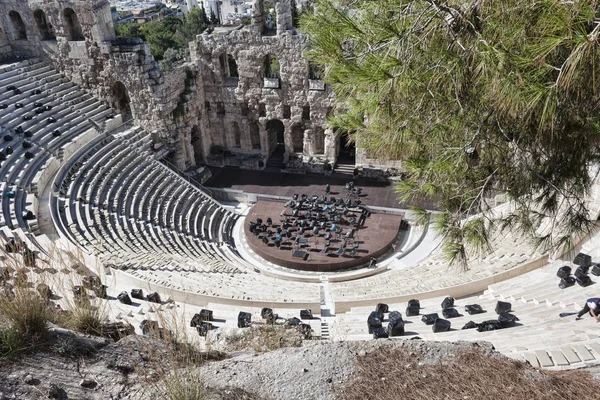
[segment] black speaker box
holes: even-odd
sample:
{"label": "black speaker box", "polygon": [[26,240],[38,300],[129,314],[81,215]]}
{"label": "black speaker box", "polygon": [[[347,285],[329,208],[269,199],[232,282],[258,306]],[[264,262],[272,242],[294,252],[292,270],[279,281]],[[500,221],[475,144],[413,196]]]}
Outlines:
{"label": "black speaker box", "polygon": [[196,328],[199,335],[203,337],[206,337],[208,333],[212,328],[212,324],[211,324],[208,322],[201,322]]}
{"label": "black speaker box", "polygon": [[557,272],[557,276],[560,278],[565,278],[571,275],[571,267],[567,266],[562,266],[564,267],[560,267]]}
{"label": "black speaker box", "polygon": [[479,314],[485,312],[479,304],[473,304],[471,305],[466,305],[465,308],[465,312],[466,312],[470,315]]}
{"label": "black speaker box", "polygon": [[503,312],[499,314],[498,321],[503,329],[504,328],[514,327],[516,322],[516,321],[520,320],[517,317],[507,312]]}
{"label": "black speaker box", "polygon": [[584,253],[578,253],[575,258],[574,257],[573,263],[577,265],[591,266],[592,262],[591,256],[588,255]]}
{"label": "black speaker box", "polygon": [[420,308],[420,304],[419,300],[415,299],[412,299],[408,301],[408,307],[416,307]]}
{"label": "black speaker box", "polygon": [[478,327],[476,326],[478,325],[474,322],[472,321],[468,321],[462,328],[462,330],[471,329]]}
{"label": "black speaker box", "polygon": [[251,326],[251,314],[247,312],[244,312],[240,311],[238,315],[238,325],[237,323],[238,328],[243,328]]}
{"label": "black speaker box", "polygon": [[432,325],[439,317],[437,313],[431,313],[433,314],[429,314],[423,315],[421,320],[427,325]]}
{"label": "black speaker box", "polygon": [[586,287],[592,284],[591,278],[587,275],[583,275],[585,276],[579,276],[581,277],[577,278],[577,284],[582,287]]}
{"label": "black speaker box", "polygon": [[511,303],[506,302],[498,301],[495,310],[498,315],[499,314],[502,312],[507,312],[511,311]]}
{"label": "black speaker box", "polygon": [[406,316],[418,316],[420,311],[419,308],[420,307],[412,306],[408,306],[405,312]]}
{"label": "black speaker box", "polygon": [[389,312],[389,308],[387,304],[382,303],[378,303],[376,307],[376,311],[382,313],[387,313]]}
{"label": "black speaker box", "polygon": [[397,311],[393,311],[389,313],[388,318],[389,321],[403,321],[401,313]]}
{"label": "black speaker box", "polygon": [[147,295],[146,296],[146,300],[149,302],[157,303],[161,303],[161,299],[159,294],[156,292],[154,292]]}
{"label": "black speaker box", "polygon": [[445,309],[454,307],[454,301],[455,301],[453,297],[447,297],[442,301],[441,306],[441,307],[443,310]]}
{"label": "black speaker box", "polygon": [[575,271],[574,274],[575,278],[579,278],[588,274],[589,268],[589,266],[580,265]]}
{"label": "black speaker box", "polygon": [[388,338],[388,331],[384,328],[377,328],[372,331],[373,337],[374,339],[387,338]]}
{"label": "black speaker box", "polygon": [[476,325],[477,326],[477,331],[480,332],[492,331],[495,330],[502,329],[502,327],[501,323],[497,320],[488,320]]}
{"label": "black speaker box", "polygon": [[273,316],[273,310],[270,308],[262,308],[261,313],[261,318],[266,319]]}
{"label": "black speaker box", "polygon": [[373,333],[374,330],[382,327],[382,321],[381,314],[375,311],[374,311],[372,312],[371,312],[368,318],[367,322],[369,333]]}
{"label": "black speaker box", "polygon": [[202,321],[213,321],[213,311],[211,310],[206,309],[202,309],[199,314]]}
{"label": "black speaker box", "polygon": [[443,319],[436,319],[434,323],[433,322],[432,330],[434,333],[443,332],[449,331],[451,327],[451,322],[447,320]]}
{"label": "black speaker box", "polygon": [[118,300],[122,303],[127,305],[131,305],[132,303],[131,299],[129,295],[126,291],[122,291],[117,297]]}
{"label": "black speaker box", "polygon": [[401,320],[393,320],[388,323],[388,335],[391,336],[403,336],[405,331],[404,326],[404,322]]}
{"label": "black speaker box", "polygon": [[202,320],[202,319],[199,313],[196,313],[192,318],[190,322],[190,327],[197,327],[201,324]]}
{"label": "black speaker box", "polygon": [[455,308],[447,308],[442,311],[442,313],[444,318],[455,318],[461,316]]}
{"label": "black speaker box", "polygon": [[567,276],[566,278],[562,278],[558,286],[562,289],[573,286],[575,284],[576,280],[575,278],[571,276]]}

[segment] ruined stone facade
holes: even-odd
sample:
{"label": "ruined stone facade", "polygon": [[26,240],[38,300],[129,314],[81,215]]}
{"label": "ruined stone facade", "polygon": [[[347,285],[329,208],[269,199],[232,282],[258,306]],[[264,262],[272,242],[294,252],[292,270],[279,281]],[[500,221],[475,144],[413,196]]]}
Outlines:
{"label": "ruined stone facade", "polygon": [[[190,43],[191,61],[162,71],[151,55],[148,46],[139,39],[116,40],[109,0],[0,0],[0,59],[38,57],[46,59],[70,79],[106,102],[122,114],[124,120],[131,119],[151,133],[157,147],[168,150],[179,168],[186,169],[201,163],[239,166],[243,168],[261,169],[271,163],[294,170],[324,171],[334,165],[340,153],[342,135],[326,128],[326,120],[334,101],[333,92],[316,77],[311,75],[311,67],[302,55],[306,39],[293,28],[289,0],[275,2],[276,24],[272,32],[266,29],[266,17],[262,0],[257,1],[252,25],[230,29],[220,29],[198,36],[195,42]],[[357,165],[371,163],[359,149],[355,151]]]}

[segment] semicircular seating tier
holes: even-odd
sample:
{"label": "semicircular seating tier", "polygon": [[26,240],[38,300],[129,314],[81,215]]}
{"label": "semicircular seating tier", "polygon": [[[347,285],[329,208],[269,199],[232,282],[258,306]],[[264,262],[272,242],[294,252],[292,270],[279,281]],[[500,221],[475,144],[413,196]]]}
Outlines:
{"label": "semicircular seating tier", "polygon": [[541,266],[547,262],[548,255],[534,252],[530,243],[526,238],[506,232],[496,235],[491,241],[491,248],[495,249],[492,253],[481,255],[469,255],[468,271],[459,270],[461,266],[451,267],[445,257],[442,249],[438,247],[426,258],[415,265],[408,267],[402,266],[401,260],[392,264],[392,268],[384,272],[357,280],[330,283],[330,291],[337,310],[343,312],[352,307],[371,304],[376,300],[387,302],[406,301],[410,296],[432,297],[444,294],[452,294],[457,297],[482,291],[490,284]]}
{"label": "semicircular seating tier", "polygon": [[0,194],[2,201],[0,216],[0,226],[12,230],[20,228],[26,232],[38,233],[38,210],[41,193],[39,191],[56,171],[71,150],[98,134],[97,128],[101,128],[115,114],[111,109],[79,88],[54,70],[49,64],[34,59],[6,65],[0,68],[0,151],[1,155],[0,168]]}
{"label": "semicircular seating tier", "polygon": [[59,229],[71,241],[98,255],[105,264],[124,269],[178,269],[186,271],[227,272],[235,273],[240,271],[219,247],[228,245],[231,227],[237,216],[224,208],[201,190],[191,185],[154,158],[149,136],[139,128],[131,128],[125,132],[87,145],[61,169],[54,183],[55,192],[51,201],[52,214]]}

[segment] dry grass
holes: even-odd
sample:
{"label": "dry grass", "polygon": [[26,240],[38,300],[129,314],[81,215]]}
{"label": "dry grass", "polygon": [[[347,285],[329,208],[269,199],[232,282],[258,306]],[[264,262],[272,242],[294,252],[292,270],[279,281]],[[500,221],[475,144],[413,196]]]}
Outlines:
{"label": "dry grass", "polygon": [[174,370],[172,373],[162,379],[162,383],[161,398],[169,400],[207,400],[207,392],[202,378],[198,372]]}
{"label": "dry grass", "polygon": [[70,310],[69,309],[68,317],[64,325],[65,326],[79,332],[86,334],[90,334],[98,336],[103,336],[102,331],[102,326],[103,322],[106,318],[106,314],[101,304],[98,306],[93,305],[89,302],[81,302]]}
{"label": "dry grass", "polygon": [[179,314],[174,310],[156,313],[156,320],[160,328],[151,330],[149,334],[154,340],[145,341],[145,349],[148,353],[150,361],[150,367],[155,373],[148,377],[148,398],[165,400],[204,400],[209,398],[203,379],[197,367],[209,361],[223,360],[227,354],[211,350],[210,342],[207,337],[206,347],[204,351],[200,349],[195,340],[189,336],[184,313]]}
{"label": "dry grass", "polygon": [[39,294],[30,290],[24,286],[16,286],[11,294],[6,294],[0,295],[0,314],[4,316],[8,323],[8,328],[3,329],[0,341],[1,354],[12,354],[20,350],[33,347],[42,341],[48,329],[47,324],[52,319],[53,311],[48,305],[47,300],[41,298]]}
{"label": "dry grass", "polygon": [[475,350],[462,352],[453,357],[447,357],[441,362],[431,364],[421,363],[418,357],[401,348],[383,348],[378,351],[359,358],[357,378],[339,391],[338,400],[364,400],[365,398],[383,400],[401,399],[410,400],[463,399],[489,399],[508,398],[512,400],[594,400],[600,398],[600,385],[586,371],[541,372],[523,363],[501,357],[491,357]]}
{"label": "dry grass", "polygon": [[300,347],[302,344],[303,336],[299,329],[295,327],[280,325],[253,325],[252,327],[242,330],[240,333],[231,335],[226,338],[226,351],[236,351],[248,349],[252,349],[258,352],[266,352],[275,350],[286,347]]}

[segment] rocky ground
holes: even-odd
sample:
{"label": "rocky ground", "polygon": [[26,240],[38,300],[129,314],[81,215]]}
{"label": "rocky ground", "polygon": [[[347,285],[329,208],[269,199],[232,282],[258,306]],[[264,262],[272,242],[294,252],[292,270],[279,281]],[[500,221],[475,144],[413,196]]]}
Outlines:
{"label": "rocky ground", "polygon": [[[337,398],[340,391],[356,378],[364,367],[364,361],[384,351],[403,349],[406,354],[419,360],[418,365],[436,365],[461,353],[475,351],[488,357],[506,360],[487,343],[466,343],[423,342],[419,340],[322,343],[309,341],[302,347],[291,347],[265,353],[257,353],[253,350],[235,351],[229,354],[212,354],[213,361],[206,361],[200,366],[173,371],[173,355],[182,353],[164,345],[163,341],[137,336],[129,336],[115,343],[106,339],[78,335],[60,328],[52,328],[47,347],[19,358],[2,359],[0,363],[0,400],[9,399],[161,399],[166,399],[164,382],[173,382],[180,378],[182,382],[200,381],[205,391],[203,399],[214,400],[327,400]],[[540,374],[529,366],[515,363],[516,369],[535,377]],[[597,370],[591,370],[598,377]],[[383,379],[375,376],[373,380]]]}

